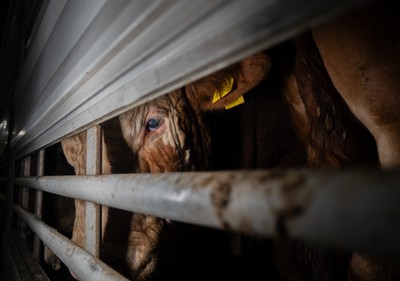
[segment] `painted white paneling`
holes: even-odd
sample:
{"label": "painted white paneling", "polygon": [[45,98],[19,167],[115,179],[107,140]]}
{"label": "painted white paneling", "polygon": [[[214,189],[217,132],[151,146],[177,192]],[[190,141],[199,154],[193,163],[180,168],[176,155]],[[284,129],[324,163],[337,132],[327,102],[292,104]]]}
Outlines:
{"label": "painted white paneling", "polygon": [[78,131],[116,115],[135,105],[160,95],[239,60],[246,56],[271,46],[329,18],[367,1],[355,0],[350,1],[286,0],[186,1],[182,0],[170,1],[105,1],[56,1],[52,0],[49,4],[22,73],[17,83],[15,125],[12,146],[18,157],[60,140],[64,136]]}

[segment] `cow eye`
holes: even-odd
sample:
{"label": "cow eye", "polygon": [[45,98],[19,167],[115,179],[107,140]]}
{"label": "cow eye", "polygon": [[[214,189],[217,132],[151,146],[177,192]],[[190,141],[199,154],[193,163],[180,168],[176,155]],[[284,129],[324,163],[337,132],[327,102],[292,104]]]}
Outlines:
{"label": "cow eye", "polygon": [[157,130],[157,129],[160,125],[161,124],[161,120],[157,118],[151,118],[147,121],[146,125],[146,129],[150,131],[154,131]]}

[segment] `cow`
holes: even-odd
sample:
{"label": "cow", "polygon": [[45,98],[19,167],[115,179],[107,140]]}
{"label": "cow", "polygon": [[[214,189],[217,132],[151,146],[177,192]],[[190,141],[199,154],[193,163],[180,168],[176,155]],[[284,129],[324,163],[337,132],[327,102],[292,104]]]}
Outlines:
{"label": "cow", "polygon": [[[377,165],[384,169],[400,168],[400,111],[399,82],[400,59],[397,54],[400,49],[400,33],[396,27],[400,24],[393,1],[381,1],[364,7],[334,19],[294,38],[291,46],[294,56],[290,70],[285,73],[285,85],[283,93],[291,112],[294,130],[307,152],[307,166],[311,168],[338,168],[359,165]],[[325,274],[322,278],[319,272],[313,275],[316,280],[396,280],[400,278],[400,266],[372,256],[354,251],[348,257],[340,260],[341,270],[333,269],[331,278]],[[306,248],[304,258],[313,256],[309,248],[296,244],[295,247]],[[294,280],[292,276],[286,276],[285,280]],[[283,63],[281,57],[277,63]]]}
{"label": "cow", "polygon": [[[269,68],[269,57],[262,53],[258,53],[235,64],[187,85],[183,88],[176,90],[136,107],[105,123],[104,128],[102,169],[104,174],[118,172],[117,163],[118,155],[130,155],[128,168],[132,172],[144,172],[157,173],[207,170],[209,163],[211,144],[209,130],[203,116],[204,112],[216,111],[229,108],[243,101],[243,96],[263,80]],[[136,213],[131,216],[131,222],[125,225],[129,225],[126,255],[126,262],[130,277],[134,280],[144,280],[150,277],[157,266],[162,235],[167,223],[164,219]],[[62,147],[68,163],[74,167],[76,174],[84,174],[86,169],[85,157],[86,151],[86,132],[83,132],[62,141]],[[85,247],[85,202],[77,199],[75,203],[76,209],[72,240],[80,246]],[[102,218],[103,234],[110,218],[108,215],[109,209],[105,206]],[[116,153],[113,149],[126,146],[127,143],[130,151]],[[120,144],[123,135],[126,144]]]}
{"label": "cow", "polygon": [[[318,49],[326,69],[333,84],[353,114],[368,130],[372,135],[376,143],[380,167],[384,169],[400,168],[400,98],[399,94],[400,86],[399,72],[400,68],[400,32],[398,28],[400,21],[396,12],[396,3],[392,1],[382,1],[365,7],[354,12],[340,17],[313,30],[312,36]],[[392,267],[383,263],[376,262],[376,258],[370,257],[357,252],[351,256],[350,267],[351,280],[392,280],[399,277],[400,267]]]}

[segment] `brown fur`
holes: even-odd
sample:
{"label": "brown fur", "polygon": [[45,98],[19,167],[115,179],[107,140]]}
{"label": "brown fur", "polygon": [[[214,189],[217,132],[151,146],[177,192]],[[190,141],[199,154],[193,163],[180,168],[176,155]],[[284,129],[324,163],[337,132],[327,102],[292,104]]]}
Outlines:
{"label": "brown fur", "polygon": [[[74,167],[75,174],[80,175],[84,175],[86,172],[86,131],[81,133],[67,139],[62,142],[62,147],[67,160],[70,165]],[[76,199],[75,202],[75,217],[72,237],[71,240],[80,246],[85,247],[86,240],[85,229],[85,208],[86,206],[85,201]]]}
{"label": "brown fur", "polygon": [[[380,164],[384,168],[400,167],[400,100],[399,96],[400,82],[399,78],[400,64],[400,32],[398,28],[400,22],[397,12],[397,4],[393,1],[383,1],[332,21],[313,30],[313,37],[320,52],[326,68],[334,85],[353,113],[372,134],[376,142]],[[354,253],[351,263],[351,275],[354,280],[394,280],[400,277],[392,273],[393,269],[383,263],[375,262],[369,257]]]}
{"label": "brown fur", "polygon": [[313,37],[321,54],[325,66],[336,88],[354,114],[373,135],[377,143],[380,163],[385,168],[396,167],[400,166],[400,117],[398,92],[400,88],[399,72],[400,58],[397,54],[400,50],[400,32],[398,28],[400,22],[396,10],[395,2],[385,1],[344,16],[313,30]]}
{"label": "brown fur", "polygon": [[[374,162],[375,158],[374,148],[375,144],[371,138],[369,133],[352,114],[332,83],[317,49],[309,33],[306,33],[295,39],[295,60],[294,75],[296,78],[299,94],[305,106],[305,113],[308,125],[305,138],[308,157],[308,166],[322,168],[337,168],[351,165],[370,164]],[[296,127],[303,127],[303,124],[298,125],[295,121]],[[372,152],[364,153],[368,150]]]}

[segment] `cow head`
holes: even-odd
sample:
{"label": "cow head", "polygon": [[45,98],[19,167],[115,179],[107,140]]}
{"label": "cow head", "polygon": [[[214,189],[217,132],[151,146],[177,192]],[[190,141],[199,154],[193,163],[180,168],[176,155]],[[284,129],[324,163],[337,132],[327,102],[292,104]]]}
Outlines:
{"label": "cow head", "polygon": [[243,101],[243,95],[252,89],[264,78],[270,67],[269,56],[261,53],[245,59],[236,64],[217,72],[177,90],[149,102],[119,116],[124,137],[138,159],[137,172],[170,172],[196,170],[202,170],[207,168],[207,161],[210,150],[210,137],[201,113],[209,111],[227,109]]}
{"label": "cow head", "polygon": [[[269,57],[264,54],[256,54],[233,65],[190,84],[181,89],[174,91],[135,108],[119,116],[123,135],[137,159],[137,172],[149,172],[154,173],[199,170],[207,169],[210,150],[210,137],[202,113],[215,110],[223,110],[242,102],[242,96],[256,86],[264,78],[270,67]],[[157,263],[158,255],[157,251],[164,222],[158,218],[144,215],[134,214],[131,225],[127,258],[128,265],[135,280],[142,280],[147,278],[153,271]]]}

